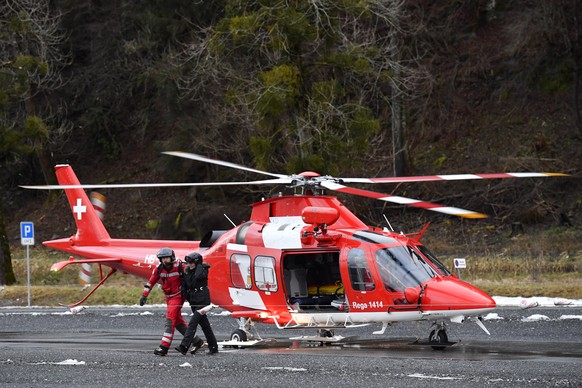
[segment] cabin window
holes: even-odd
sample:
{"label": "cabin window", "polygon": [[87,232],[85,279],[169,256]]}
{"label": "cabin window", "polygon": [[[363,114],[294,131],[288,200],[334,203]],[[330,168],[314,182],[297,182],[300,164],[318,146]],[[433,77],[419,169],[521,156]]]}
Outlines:
{"label": "cabin window", "polygon": [[275,260],[273,257],[263,256],[257,256],[254,263],[255,283],[258,289],[265,291],[276,292],[278,288],[277,282],[275,274]]}
{"label": "cabin window", "polygon": [[231,279],[232,283],[235,287],[242,288],[250,289],[252,285],[251,276],[251,259],[249,255],[235,253],[231,256],[230,265]]}
{"label": "cabin window", "polygon": [[363,250],[353,248],[348,253],[348,270],[351,284],[353,289],[359,291],[371,291],[375,289],[375,284],[369,269],[365,254]]}

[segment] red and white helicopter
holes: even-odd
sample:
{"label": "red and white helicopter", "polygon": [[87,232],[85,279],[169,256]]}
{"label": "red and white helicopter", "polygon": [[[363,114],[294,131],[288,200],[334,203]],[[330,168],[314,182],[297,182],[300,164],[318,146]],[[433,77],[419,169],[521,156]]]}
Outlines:
{"label": "red and white helicopter", "polygon": [[[373,334],[383,334],[389,325],[396,322],[427,320],[434,323],[428,339],[433,348],[442,349],[449,344],[445,323],[473,321],[489,334],[480,317],[496,308],[496,302],[483,291],[457,278],[419,241],[428,226],[417,233],[406,235],[383,228],[367,226],[334,196],[324,195],[325,190],[358,195],[467,218],[484,218],[483,214],[412,199],[348,187],[344,183],[386,183],[453,180],[562,176],[558,173],[503,173],[374,178],[335,178],[310,172],[293,175],[274,174],[189,153],[179,152],[163,152],[171,155],[271,176],[272,179],[244,182],[81,185],[70,165],[56,165],[59,186],[22,186],[33,189],[64,189],[77,225],[77,232],[72,237],[43,242],[47,246],[82,258],[55,263],[51,269],[57,271],[71,264],[89,263],[99,265],[100,281],[84,298],[70,307],[81,304],[115,272],[119,271],[147,279],[158,264],[156,253],[162,247],[171,247],[179,258],[193,251],[198,251],[211,266],[209,284],[213,304],[228,310],[239,323],[239,328],[232,333],[231,340],[250,345],[261,339],[254,326],[255,322],[275,324],[279,329],[313,328],[317,330],[317,336],[296,338],[329,342],[343,338],[334,334],[335,329],[382,323],[382,328]],[[85,189],[182,186],[243,185],[286,185],[294,188],[295,194],[265,199],[253,204],[250,218],[229,230],[210,230],[201,241],[178,241],[111,238],[86,194]],[[110,267],[108,274],[103,273],[103,266]]]}

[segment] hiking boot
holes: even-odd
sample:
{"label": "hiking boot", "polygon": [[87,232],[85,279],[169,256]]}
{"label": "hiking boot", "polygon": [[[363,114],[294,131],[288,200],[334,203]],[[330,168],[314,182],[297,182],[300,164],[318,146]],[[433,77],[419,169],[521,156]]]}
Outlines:
{"label": "hiking boot", "polygon": [[188,348],[187,348],[181,344],[179,346],[175,347],[175,351],[176,350],[182,354],[182,355],[186,355],[188,351]]}
{"label": "hiking boot", "polygon": [[168,352],[168,347],[162,346],[160,346],[160,347],[154,350],[154,354],[158,356],[166,356]]}
{"label": "hiking boot", "polygon": [[206,353],[206,355],[214,355],[218,354],[218,349],[209,349]]}
{"label": "hiking boot", "polygon": [[195,344],[194,344],[193,348],[190,353],[193,355],[195,355],[198,350],[203,347],[204,347],[205,343],[202,339],[198,339],[200,340]]}

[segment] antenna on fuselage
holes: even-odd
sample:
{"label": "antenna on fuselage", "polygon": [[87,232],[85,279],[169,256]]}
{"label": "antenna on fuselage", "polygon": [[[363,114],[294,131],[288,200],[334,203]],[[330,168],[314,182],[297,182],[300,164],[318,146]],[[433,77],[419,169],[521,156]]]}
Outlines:
{"label": "antenna on fuselage", "polygon": [[228,221],[234,226],[232,227],[236,227],[236,224],[225,214],[223,214]]}
{"label": "antenna on fuselage", "polygon": [[394,230],[389,221],[385,215],[384,213],[383,216],[385,220],[390,228],[391,231],[394,232]]}

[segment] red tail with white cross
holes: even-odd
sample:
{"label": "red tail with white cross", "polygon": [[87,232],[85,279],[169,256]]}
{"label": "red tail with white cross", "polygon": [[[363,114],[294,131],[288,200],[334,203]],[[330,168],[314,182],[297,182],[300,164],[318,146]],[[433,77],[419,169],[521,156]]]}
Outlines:
{"label": "red tail with white cross", "polygon": [[[66,188],[65,190],[77,227],[77,232],[74,238],[78,241],[86,243],[96,243],[110,239],[109,235],[93,206],[88,196],[83,188]],[[81,185],[73,170],[69,165],[57,165],[55,168],[57,177],[59,184],[64,186],[71,185]]]}

